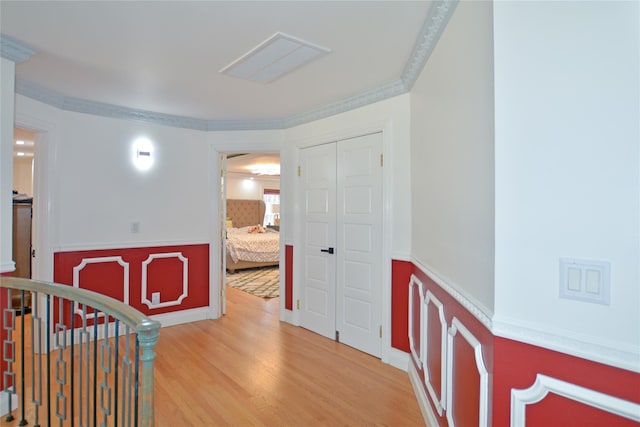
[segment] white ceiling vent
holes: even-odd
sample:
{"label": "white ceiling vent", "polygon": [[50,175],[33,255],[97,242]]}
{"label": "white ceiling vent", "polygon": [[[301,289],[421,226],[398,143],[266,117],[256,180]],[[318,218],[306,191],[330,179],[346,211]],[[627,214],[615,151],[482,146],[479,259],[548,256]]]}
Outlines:
{"label": "white ceiling vent", "polygon": [[257,82],[268,83],[330,52],[330,49],[325,48],[286,34],[278,32],[227,66],[219,71],[224,74]]}

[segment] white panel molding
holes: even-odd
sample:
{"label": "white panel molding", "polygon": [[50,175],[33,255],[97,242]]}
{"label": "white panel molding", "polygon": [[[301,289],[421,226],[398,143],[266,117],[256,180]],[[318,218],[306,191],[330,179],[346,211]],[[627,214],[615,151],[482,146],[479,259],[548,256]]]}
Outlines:
{"label": "white panel molding", "polygon": [[599,363],[640,373],[640,352],[637,347],[630,346],[624,348],[616,347],[612,343],[593,340],[593,337],[578,337],[574,334],[570,334],[565,330],[551,329],[544,325],[536,325],[524,324],[513,319],[499,318],[494,318],[492,333],[497,336],[568,354],[572,356],[579,357]]}
{"label": "white panel molding", "polygon": [[0,34],[0,56],[13,62],[18,63],[26,61],[38,51],[25,43],[3,34]]}
{"label": "white panel molding", "polygon": [[447,350],[447,388],[446,393],[447,397],[446,404],[446,415],[449,427],[455,427],[454,418],[453,386],[454,354],[454,337],[459,331],[461,335],[473,349],[475,358],[476,366],[480,377],[479,404],[479,427],[488,427],[489,407],[489,394],[488,373],[483,359],[481,343],[475,337],[455,316],[452,320],[452,325],[449,330]]}
{"label": "white panel molding", "polygon": [[[439,415],[442,416],[443,411],[446,407],[446,389],[447,385],[446,381],[447,373],[447,345],[448,341],[447,336],[447,325],[444,313],[444,306],[428,289],[424,303],[424,313],[422,327],[422,336],[421,340],[422,346],[422,359],[425,382],[426,387],[430,397],[436,408]],[[429,374],[428,355],[428,349],[429,303],[437,310],[441,329],[441,373],[440,396],[437,395],[434,388]]]}
{"label": "white panel molding", "polygon": [[165,327],[205,320],[214,319],[213,310],[209,307],[198,308],[178,311],[154,315],[150,316],[150,318],[159,322],[160,322],[162,327]]}
{"label": "white panel molding", "polygon": [[459,0],[436,0],[431,6],[418,38],[409,59],[403,71],[401,79],[408,90],[412,88],[429,58],[447,24],[454,12]]}
{"label": "white panel molding", "polygon": [[420,306],[420,319],[419,324],[423,326],[424,309],[423,311],[424,303],[423,283],[414,275],[412,275],[409,284],[409,294],[408,325],[408,335],[410,348],[410,352],[414,361],[418,368],[422,368],[422,361],[421,352],[423,347],[422,342],[420,348],[416,348],[414,337],[414,332],[421,332],[413,330],[413,324],[414,314],[413,310],[414,304],[414,296],[413,288],[417,286],[420,300],[419,308]]}
{"label": "white panel molding", "polygon": [[60,245],[54,248],[54,252],[67,252],[91,250],[103,250],[107,249],[117,250],[121,249],[161,247],[170,246],[179,246],[200,245],[204,244],[209,245],[211,241],[205,240],[174,240],[170,241],[166,240],[160,240],[158,241],[137,241],[117,242],[74,244],[70,244]]}
{"label": "white panel molding", "polygon": [[[188,296],[188,259],[184,257],[181,252],[172,252],[168,253],[151,253],[146,260],[142,262],[141,303],[147,305],[150,309],[154,309],[172,306],[180,305],[184,299]],[[164,259],[167,258],[177,258],[183,263],[182,274],[183,281],[181,294],[176,300],[163,302],[158,304],[154,304],[147,299],[147,270],[149,265],[156,259]]]}
{"label": "white panel molding", "polygon": [[426,265],[412,256],[411,262],[419,268],[432,280],[458,302],[481,323],[490,330],[492,330],[492,320],[493,312],[481,304],[473,298],[465,294],[458,285],[454,284],[450,281],[443,279],[441,275],[437,274],[436,270]]}
{"label": "white panel molding", "polygon": [[394,260],[398,261],[411,262],[411,257],[409,253],[407,253],[393,252],[391,255],[391,259]]}
{"label": "white panel molding", "polygon": [[433,411],[426,393],[422,385],[422,381],[418,372],[413,364],[409,364],[409,369],[408,371],[410,380],[422,414],[425,422],[425,426],[439,426],[438,419],[436,415]]}
{"label": "white panel molding", "polygon": [[551,392],[561,396],[634,421],[640,422],[640,404],[619,398],[574,384],[538,373],[534,382],[528,389],[511,389],[511,419],[510,426],[515,427],[526,426],[526,406],[540,402]]}
{"label": "white panel molding", "polygon": [[[73,267],[73,287],[80,289],[80,273],[87,265],[92,264],[107,263],[116,262],[123,267],[123,303],[129,305],[129,263],[124,261],[121,256],[109,256],[107,257],[83,258],[80,264]],[[82,312],[79,305],[77,305],[74,311],[76,314],[82,316]],[[92,319],[95,317],[93,312],[86,315],[87,319]],[[99,313],[99,317],[104,315],[104,313]]]}

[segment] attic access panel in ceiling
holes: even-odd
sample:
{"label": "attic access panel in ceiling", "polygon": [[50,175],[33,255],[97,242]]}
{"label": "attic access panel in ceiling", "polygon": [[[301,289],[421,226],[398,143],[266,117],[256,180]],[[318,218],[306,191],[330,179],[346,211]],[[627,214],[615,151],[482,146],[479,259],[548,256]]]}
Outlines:
{"label": "attic access panel in ceiling", "polygon": [[279,32],[271,37],[225,67],[219,73],[256,82],[269,83],[330,52],[331,50],[290,35]]}

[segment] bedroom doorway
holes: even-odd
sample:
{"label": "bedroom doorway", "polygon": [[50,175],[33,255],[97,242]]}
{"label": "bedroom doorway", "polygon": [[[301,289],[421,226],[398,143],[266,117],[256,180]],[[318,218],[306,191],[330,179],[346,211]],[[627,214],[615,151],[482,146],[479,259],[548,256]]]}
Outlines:
{"label": "bedroom doorway", "polygon": [[280,284],[279,264],[280,258],[279,225],[280,221],[280,154],[276,152],[242,152],[238,153],[221,153],[221,229],[223,230],[221,242],[221,297],[222,314],[226,314],[228,286],[266,300],[271,300],[279,306]]}

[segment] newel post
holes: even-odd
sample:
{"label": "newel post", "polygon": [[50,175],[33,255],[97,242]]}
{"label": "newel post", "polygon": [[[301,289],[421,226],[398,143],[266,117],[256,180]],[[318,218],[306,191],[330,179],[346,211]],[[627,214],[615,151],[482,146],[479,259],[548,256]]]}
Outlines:
{"label": "newel post", "polygon": [[154,427],[155,423],[154,375],[154,362],[156,355],[154,349],[159,337],[159,333],[160,323],[155,321],[148,321],[141,325],[137,332],[138,342],[141,348],[140,362],[141,366],[140,410],[140,415],[139,419],[141,427]]}

